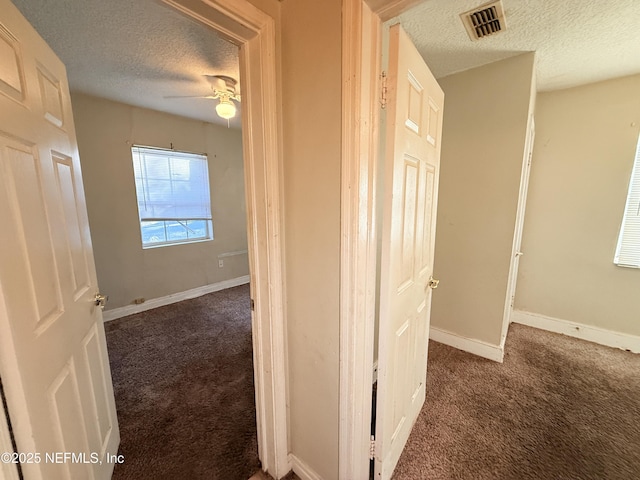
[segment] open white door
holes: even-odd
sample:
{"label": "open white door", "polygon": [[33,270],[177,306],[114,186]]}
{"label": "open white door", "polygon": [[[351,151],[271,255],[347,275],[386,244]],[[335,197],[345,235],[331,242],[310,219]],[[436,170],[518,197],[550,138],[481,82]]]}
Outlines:
{"label": "open white door", "polygon": [[[65,67],[9,0],[0,0],[0,371],[16,440],[25,479],[109,479],[115,464],[106,456],[117,454],[119,434],[101,310],[95,304],[97,284]],[[57,452],[76,456],[46,456]]]}
{"label": "open white door", "polygon": [[444,94],[419,53],[398,23],[391,27],[387,94],[388,98],[385,167],[384,208],[382,230],[378,373],[376,420],[375,474],[377,479],[390,478],[425,399],[425,387],[430,310],[432,290],[438,284],[432,277],[441,134]]}

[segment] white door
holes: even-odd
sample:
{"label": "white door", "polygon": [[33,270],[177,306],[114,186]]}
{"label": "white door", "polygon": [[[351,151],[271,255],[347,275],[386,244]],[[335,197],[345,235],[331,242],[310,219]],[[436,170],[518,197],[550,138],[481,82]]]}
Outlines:
{"label": "white door", "polygon": [[507,294],[501,339],[501,344],[504,345],[513,312],[520,258],[523,254],[521,250],[526,204],[535,136],[535,123],[534,118],[532,115],[529,119],[523,162],[516,217],[512,254],[509,273],[507,289]]}
{"label": "white door", "polygon": [[399,24],[390,28],[390,48],[387,93],[388,103],[385,159],[380,290],[380,303],[377,408],[375,462],[376,479],[390,478],[425,399],[425,388],[428,340],[432,287],[433,262],[440,151],[444,94],[422,58]]}
{"label": "white door", "polygon": [[[119,434],[101,310],[94,303],[97,284],[65,67],[9,0],[0,0],[0,370],[18,450],[26,455],[21,456],[24,479],[109,479],[114,466],[105,455],[115,455],[119,442]],[[58,451],[69,456],[50,456]]]}

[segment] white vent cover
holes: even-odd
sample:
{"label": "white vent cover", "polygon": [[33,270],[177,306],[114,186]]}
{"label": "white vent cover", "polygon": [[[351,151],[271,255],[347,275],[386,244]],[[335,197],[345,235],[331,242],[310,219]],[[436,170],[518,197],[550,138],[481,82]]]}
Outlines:
{"label": "white vent cover", "polygon": [[463,23],[471,40],[475,41],[485,37],[499,33],[506,30],[506,24],[502,2],[501,0],[496,2],[492,2],[481,6],[460,15]]}

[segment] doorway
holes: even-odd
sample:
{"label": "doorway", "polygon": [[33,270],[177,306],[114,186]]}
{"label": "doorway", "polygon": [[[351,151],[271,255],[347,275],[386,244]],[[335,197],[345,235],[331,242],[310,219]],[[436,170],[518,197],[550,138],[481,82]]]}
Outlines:
{"label": "doorway", "polygon": [[[254,370],[256,383],[258,442],[263,468],[278,477],[286,472],[286,456],[287,452],[284,375],[284,331],[282,319],[282,287],[280,235],[272,235],[280,229],[279,205],[280,178],[277,118],[274,106],[276,102],[275,75],[275,64],[265,58],[274,59],[275,42],[272,18],[246,2],[235,2],[232,7],[203,5],[197,14],[190,13],[211,27],[224,30],[224,35],[240,47],[242,70],[246,91],[255,91],[243,105],[246,110],[242,125],[249,127],[252,133],[243,143],[245,162],[245,184],[247,188],[248,229],[252,292],[255,308],[253,318],[253,344],[256,358]],[[21,395],[19,383],[12,382],[10,377],[7,383],[9,409],[11,413],[29,422],[29,413],[17,400]],[[173,2],[167,3],[189,15],[189,9]],[[10,365],[3,360],[1,373],[5,373]],[[17,431],[18,444],[23,433]],[[89,416],[84,421],[92,422]]]}

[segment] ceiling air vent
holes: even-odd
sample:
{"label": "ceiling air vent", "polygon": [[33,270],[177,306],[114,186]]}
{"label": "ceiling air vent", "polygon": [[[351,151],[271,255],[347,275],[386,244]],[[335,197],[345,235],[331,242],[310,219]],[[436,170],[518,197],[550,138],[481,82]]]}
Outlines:
{"label": "ceiling air vent", "polygon": [[499,33],[506,30],[506,24],[502,2],[498,1],[489,3],[467,12],[460,15],[469,36],[471,40],[475,41],[485,37]]}

